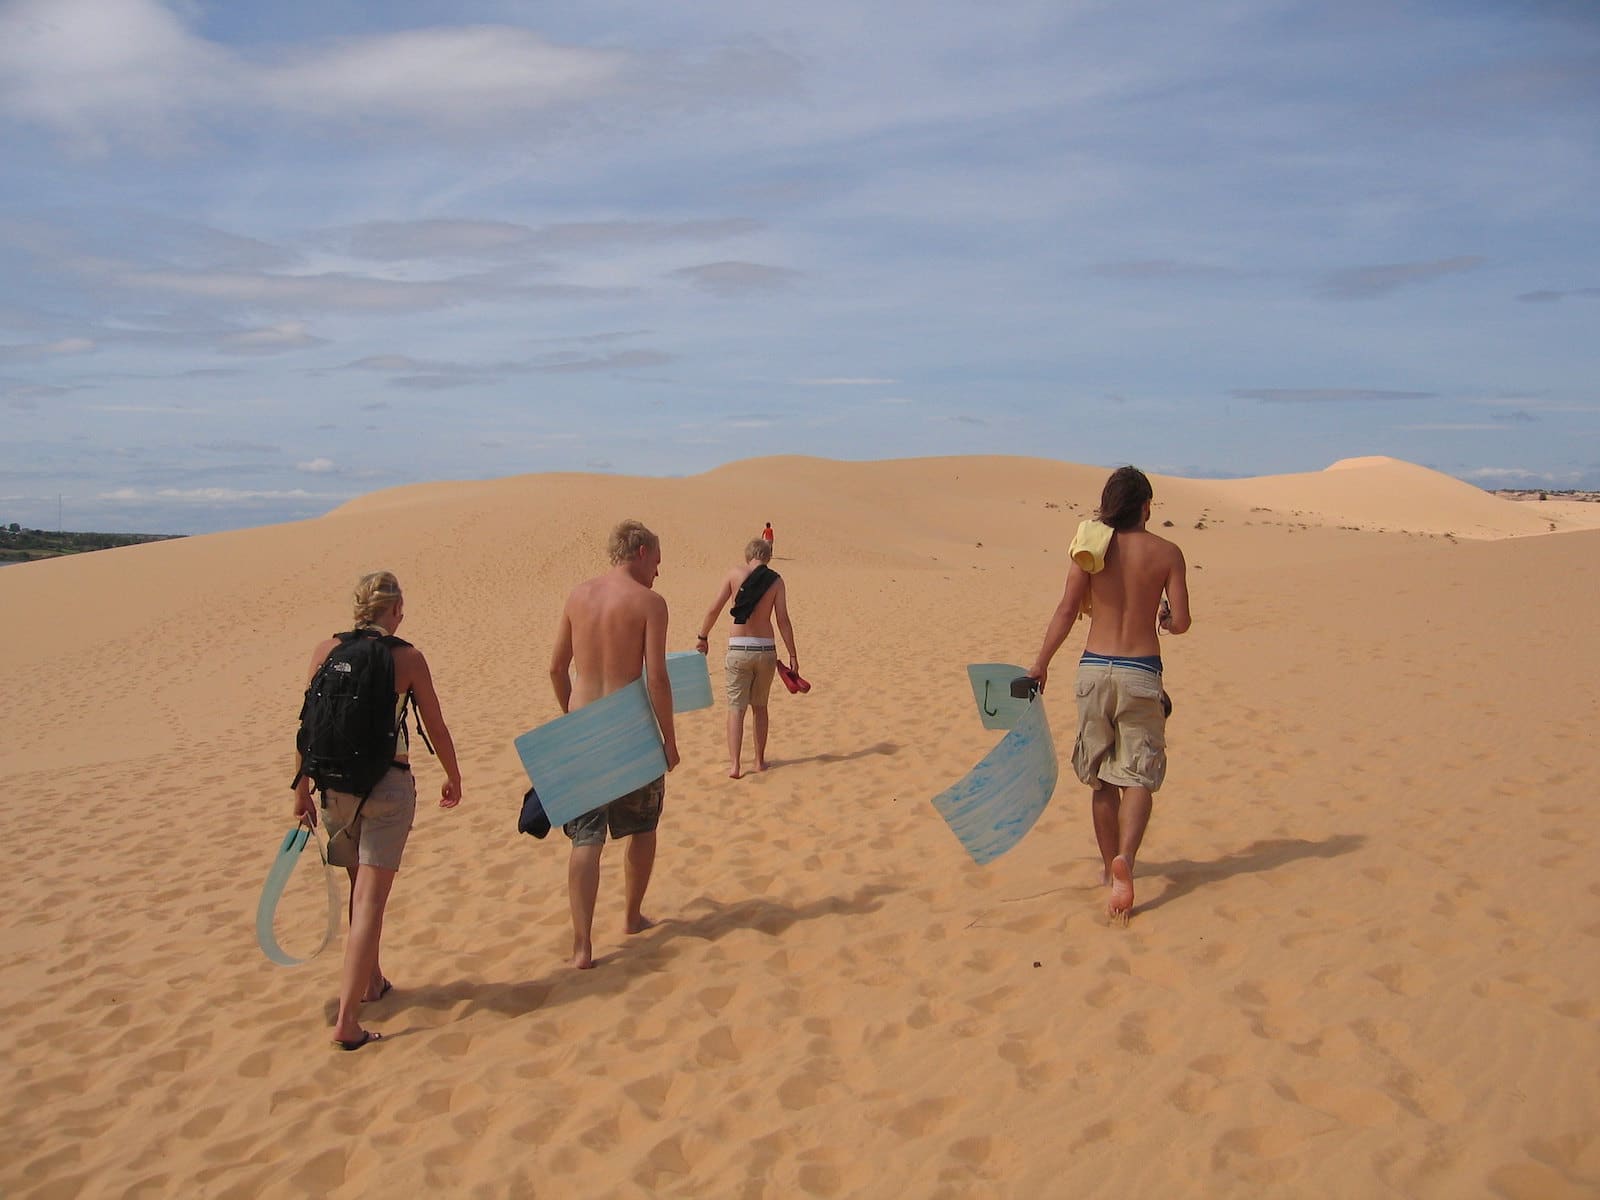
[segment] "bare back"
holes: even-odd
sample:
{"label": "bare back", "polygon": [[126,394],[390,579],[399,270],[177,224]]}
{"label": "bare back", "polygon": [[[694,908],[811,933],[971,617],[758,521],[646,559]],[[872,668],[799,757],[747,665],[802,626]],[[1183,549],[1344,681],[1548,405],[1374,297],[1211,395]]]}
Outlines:
{"label": "bare back", "polygon": [[[751,636],[771,638],[775,636],[773,621],[775,607],[784,594],[784,582],[780,577],[761,597],[744,622],[735,622],[732,628],[733,636]],[[737,596],[739,589],[757,566],[765,565],[753,560],[730,571],[725,581],[729,596]]]}
{"label": "bare back", "polygon": [[571,659],[576,676],[569,707],[570,711],[630,685],[642,675],[646,655],[647,633],[653,618],[665,623],[665,600],[625,574],[613,571],[580,584],[569,597],[563,615],[564,630],[569,630]]}
{"label": "bare back", "polygon": [[1157,627],[1161,601],[1165,593],[1172,607],[1171,626],[1176,633],[1186,631],[1189,621],[1184,558],[1177,545],[1142,528],[1114,534],[1102,571],[1087,577],[1091,611],[1091,626],[1084,649],[1098,654],[1126,656],[1151,656],[1159,654]]}

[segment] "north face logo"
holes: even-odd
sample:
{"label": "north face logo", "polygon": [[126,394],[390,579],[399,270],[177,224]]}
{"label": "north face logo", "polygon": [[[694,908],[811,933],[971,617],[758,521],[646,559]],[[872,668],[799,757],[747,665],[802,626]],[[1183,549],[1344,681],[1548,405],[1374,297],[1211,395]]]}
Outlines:
{"label": "north face logo", "polygon": [[346,673],[350,673],[352,669],[351,664],[347,662],[338,662],[329,665],[331,670]]}

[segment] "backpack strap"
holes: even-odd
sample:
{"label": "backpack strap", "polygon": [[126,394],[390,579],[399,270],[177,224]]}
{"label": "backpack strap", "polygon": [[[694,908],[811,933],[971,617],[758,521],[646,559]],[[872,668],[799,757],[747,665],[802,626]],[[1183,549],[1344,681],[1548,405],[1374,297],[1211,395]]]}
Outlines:
{"label": "backpack strap", "polygon": [[431,743],[420,719],[420,712],[415,702],[414,690],[408,689],[399,714],[398,727],[404,728],[407,710],[411,712],[415,728],[429,752],[437,758],[437,753]]}
{"label": "backpack strap", "polygon": [[[420,719],[420,714],[415,703],[414,690],[408,689],[401,706],[396,728],[404,728],[407,709],[411,712],[415,728],[430,754],[437,757],[437,753],[431,743]],[[383,640],[392,650],[402,648],[412,648],[412,644],[392,634],[383,636]]]}

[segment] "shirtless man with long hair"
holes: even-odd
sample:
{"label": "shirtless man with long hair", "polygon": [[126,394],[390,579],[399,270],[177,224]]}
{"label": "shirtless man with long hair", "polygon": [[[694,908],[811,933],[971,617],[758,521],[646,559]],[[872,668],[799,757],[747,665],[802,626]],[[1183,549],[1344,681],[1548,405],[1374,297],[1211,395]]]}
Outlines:
{"label": "shirtless man with long hair", "polygon": [[1191,623],[1184,556],[1177,545],[1147,530],[1153,491],[1144,473],[1128,465],[1113,472],[1104,487],[1096,519],[1114,530],[1100,572],[1089,574],[1074,560],[1068,569],[1064,593],[1048,625],[1039,655],[1028,673],[1045,686],[1049,664],[1088,601],[1091,624],[1075,682],[1079,726],[1072,759],[1076,775],[1092,790],[1093,824],[1109,895],[1106,912],[1114,920],[1125,924],[1134,903],[1133,868],[1166,768],[1165,718],[1158,630],[1174,634],[1186,633]]}

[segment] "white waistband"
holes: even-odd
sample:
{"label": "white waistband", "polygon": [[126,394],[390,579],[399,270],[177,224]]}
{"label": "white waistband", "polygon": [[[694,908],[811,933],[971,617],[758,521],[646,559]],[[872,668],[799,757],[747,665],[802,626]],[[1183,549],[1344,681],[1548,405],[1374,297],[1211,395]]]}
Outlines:
{"label": "white waistband", "polygon": [[734,636],[729,639],[729,649],[760,650],[775,650],[775,639],[749,636]]}

